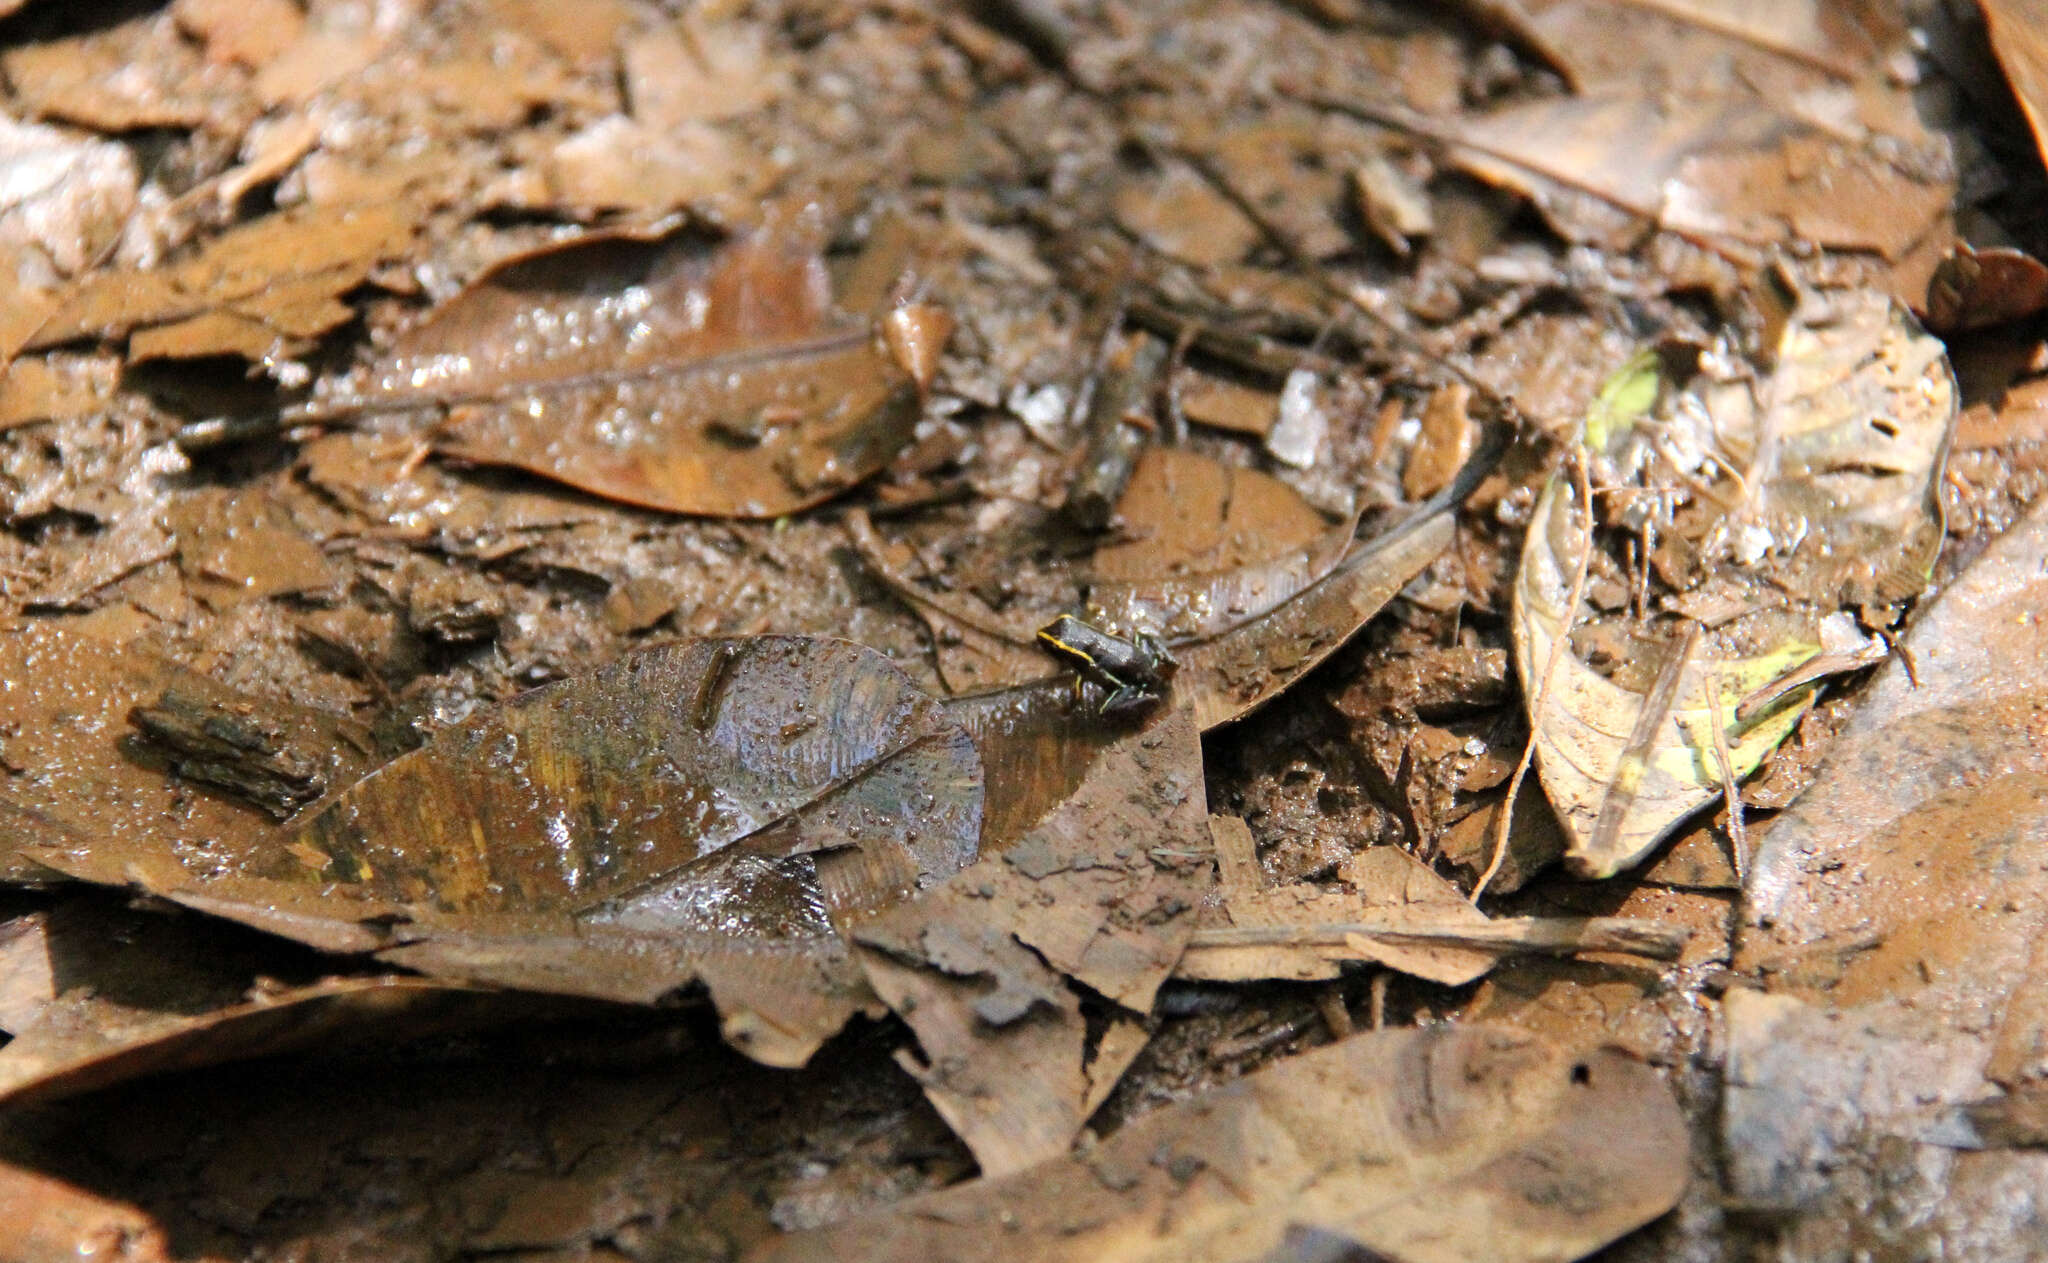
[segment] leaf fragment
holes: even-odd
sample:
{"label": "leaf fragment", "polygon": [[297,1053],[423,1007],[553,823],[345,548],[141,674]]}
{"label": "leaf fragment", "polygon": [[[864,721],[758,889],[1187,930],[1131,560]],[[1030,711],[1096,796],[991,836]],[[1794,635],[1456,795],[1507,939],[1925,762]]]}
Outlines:
{"label": "leaf fragment", "polygon": [[837,1227],[790,1236],[756,1254],[756,1263],[841,1262],[970,1257],[992,1260],[1256,1260],[1277,1257],[1302,1234],[1414,1262],[1574,1260],[1671,1208],[1687,1182],[1687,1129],[1669,1091],[1650,1068],[1610,1049],[1571,1059],[1512,1027],[1474,1025],[1368,1033],[1279,1063],[1220,1090],[1163,1108],[1126,1126],[1089,1153],[931,1193]]}

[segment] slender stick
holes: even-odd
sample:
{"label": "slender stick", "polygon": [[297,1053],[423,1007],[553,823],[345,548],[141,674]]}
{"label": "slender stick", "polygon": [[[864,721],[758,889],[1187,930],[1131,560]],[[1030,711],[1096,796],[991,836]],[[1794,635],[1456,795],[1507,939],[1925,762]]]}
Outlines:
{"label": "slender stick", "polygon": [[1709,703],[1713,737],[1729,819],[1729,833],[1731,860],[1739,888],[1746,884],[1746,857],[1748,849],[1743,808],[1722,712],[1723,700],[1720,669],[1717,663],[1711,672],[1710,685],[1712,693]]}
{"label": "slender stick", "polygon": [[1524,917],[1490,920],[1446,919],[1436,924],[1411,919],[1318,923],[1300,925],[1215,927],[1194,931],[1190,948],[1343,946],[1351,936],[1415,946],[1458,948],[1512,954],[1570,955],[1585,952],[1621,952],[1663,960],[1676,959],[1693,931],[1665,923],[1622,917],[1562,918]]}

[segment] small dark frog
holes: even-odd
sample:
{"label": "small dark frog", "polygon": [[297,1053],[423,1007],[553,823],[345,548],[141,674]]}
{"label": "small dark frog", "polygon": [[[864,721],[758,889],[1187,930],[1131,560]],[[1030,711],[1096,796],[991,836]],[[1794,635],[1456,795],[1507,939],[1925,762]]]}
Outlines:
{"label": "small dark frog", "polygon": [[1150,705],[1162,697],[1178,664],[1160,641],[1144,631],[1127,640],[1071,616],[1063,615],[1037,631],[1038,639],[1050,654],[1072,665],[1082,676],[1111,691],[1100,709],[1104,712]]}

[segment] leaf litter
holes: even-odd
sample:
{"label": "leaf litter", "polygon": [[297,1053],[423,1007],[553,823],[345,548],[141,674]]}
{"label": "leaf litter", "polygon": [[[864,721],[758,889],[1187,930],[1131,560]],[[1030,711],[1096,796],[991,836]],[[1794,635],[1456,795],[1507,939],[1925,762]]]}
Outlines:
{"label": "leaf litter", "polygon": [[1583,442],[1597,468],[1600,524],[1634,534],[1639,576],[1606,571],[1594,579],[1617,595],[1591,598],[1606,617],[1580,617],[1593,525],[1567,480],[1553,479],[1537,503],[1516,587],[1516,659],[1523,679],[1542,682],[1526,695],[1544,787],[1568,833],[1567,863],[1600,877],[1636,862],[1725,783],[1745,777],[1790,733],[1813,694],[1815,671],[1855,670],[1870,663],[1871,633],[1887,629],[1890,608],[1918,594],[1933,560],[1940,520],[1936,489],[1956,414],[1956,384],[1938,345],[1882,295],[1808,293],[1788,314],[1764,375],[1704,373],[1669,399],[1654,359],[1640,358],[1610,383],[1585,421]]}
{"label": "leaf litter", "polygon": [[[1488,4],[1483,21],[1244,0],[1105,16],[1044,6],[716,8],[399,3],[223,6],[182,0],[97,23],[39,4],[8,19],[9,113],[49,177],[0,212],[21,284],[0,424],[0,592],[12,658],[0,819],[13,864],[0,992],[19,1072],[0,1181],[45,1254],[87,1239],[218,1255],[719,1258],[806,1248],[965,1251],[1174,1253],[1576,1258],[1646,1221],[1619,1258],[1763,1248],[1816,1257],[1902,1150],[1811,1122],[1845,1018],[1940,985],[1858,938],[1770,944],[1766,913],[1729,940],[1740,868],[1789,909],[1817,882],[1880,901],[1926,878],[1818,840],[1799,803],[1831,734],[1935,645],[1908,620],[1927,575],[1953,576],[2040,486],[2028,419],[2032,151],[1982,90],[1987,47],[2025,73],[2001,10],[1988,45],[1878,5]],[[2021,934],[1981,916],[1958,938],[2007,1005],[1999,1052],[1915,1027],[1942,1055],[1940,1104],[1897,1111],[1868,1075],[1834,1119],[1869,1117],[1999,1223],[2036,1131]],[[1517,555],[1587,567],[1550,642],[1626,694],[1588,823],[1552,784],[1507,801],[1538,665],[1513,645]],[[1476,1155],[1396,1189],[1368,1159],[1399,1126],[1329,1127],[1347,1101],[1413,1120],[1398,1074],[1309,1082],[1318,1059],[1420,1058],[1431,1039],[1539,1064]],[[702,812],[745,806],[715,837],[657,827],[647,888],[606,886],[603,839],[656,789],[612,772],[705,736],[691,721],[729,650],[750,741],[697,768]],[[1869,406],[1901,429],[1872,437],[1789,378],[1918,357],[1928,344],[1863,285],[1926,312],[1958,358],[1970,423],[1926,458],[1943,407]],[[1742,472],[1777,568],[1741,560],[1756,532],[1698,533],[1733,478],[1665,443],[1694,401],[1709,445],[1794,412],[1818,421]],[[1136,646],[1159,634],[1181,665],[1119,710],[1063,672],[1033,637],[1056,614]],[[821,731],[891,744],[832,690],[856,678],[897,702],[927,741],[735,799]],[[1610,842],[1706,793],[1724,805],[1637,874],[1588,884],[1543,869],[1569,846]],[[1542,446],[1604,406],[1619,447],[1584,457],[1600,498],[1590,531],[1543,482]],[[1254,1097],[1316,1140],[1314,1170],[1235,1164],[1215,1122]],[[1646,409],[1598,403],[1599,385],[1639,347],[1658,352]],[[52,928],[161,959],[129,977],[50,950]],[[1976,800],[1907,810],[1893,844],[1976,830]],[[2004,777],[1981,813],[2025,835],[2025,784]],[[492,769],[478,734],[513,735],[540,761]],[[1772,1164],[1819,1134],[1848,1165]],[[156,893],[122,914],[74,879]],[[1685,739],[1682,795],[1662,785],[1672,721]],[[1962,353],[2009,343],[1987,388]],[[1783,873],[1776,825],[1820,860]],[[1732,664],[1798,645],[1764,681]],[[1537,1105],[1613,1086],[1630,1104]],[[1750,739],[1775,722],[1798,736],[1765,755]],[[181,1067],[178,1092],[119,1081]]]}

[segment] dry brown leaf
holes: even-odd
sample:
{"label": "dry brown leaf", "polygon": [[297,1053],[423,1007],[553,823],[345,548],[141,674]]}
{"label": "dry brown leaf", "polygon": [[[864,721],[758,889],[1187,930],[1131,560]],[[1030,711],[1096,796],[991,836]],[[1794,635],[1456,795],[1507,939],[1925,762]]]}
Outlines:
{"label": "dry brown leaf", "polygon": [[821,502],[875,472],[908,440],[921,412],[919,385],[868,328],[831,310],[823,265],[815,255],[771,231],[711,250],[679,233],[652,242],[616,234],[586,238],[502,263],[401,336],[351,395],[329,401],[329,410],[448,409],[435,444],[454,457],[528,470],[612,499],[672,512],[771,518]]}
{"label": "dry brown leaf", "polygon": [[[1063,1153],[1144,1040],[1123,1039],[1090,1055],[1087,1025],[1069,979],[1141,1016],[1179,960],[1210,877],[1198,738],[1185,710],[1162,711],[1141,727],[1116,723],[1119,735],[1094,758],[1074,790],[1026,833],[923,896],[860,924],[854,932],[869,982],[918,1036],[925,1061],[904,1063],[988,1173],[1007,1173]],[[1010,733],[985,734],[986,765],[1011,767]]]}
{"label": "dry brown leaf", "polygon": [[[1489,920],[1447,882],[1399,848],[1382,846],[1361,851],[1346,862],[1341,877],[1347,889],[1331,890],[1306,882],[1274,887],[1260,870],[1250,830],[1236,817],[1215,816],[1210,821],[1221,879],[1221,923],[1237,927],[1294,928],[1370,921],[1444,928],[1464,924],[1484,927]],[[1307,981],[1339,977],[1341,961],[1373,962],[1447,986],[1465,985],[1486,973],[1499,954],[1471,948],[1416,946],[1353,935],[1338,945],[1265,946],[1191,946],[1177,967],[1180,977],[1212,981],[1247,981],[1276,978]]]}
{"label": "dry brown leaf", "polygon": [[1298,1256],[1285,1251],[1307,1233],[1321,1257],[1336,1256],[1346,1242],[1406,1263],[1579,1259],[1673,1206],[1687,1181],[1688,1145],[1683,1117],[1654,1071],[1614,1051],[1567,1059],[1526,1034],[1502,1026],[1460,1026],[1362,1035],[1284,1062],[1206,1095],[1158,1110],[1129,1125],[1087,1154],[913,1198],[881,1214],[770,1243],[749,1256],[753,1263],[873,1263],[960,1258],[1006,1261],[1198,1259],[1222,1263]]}

